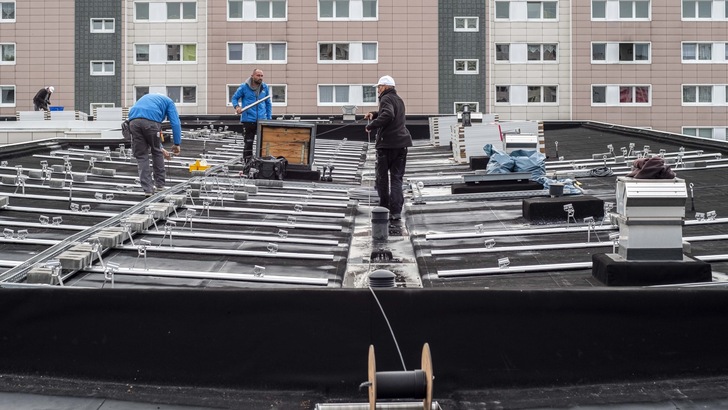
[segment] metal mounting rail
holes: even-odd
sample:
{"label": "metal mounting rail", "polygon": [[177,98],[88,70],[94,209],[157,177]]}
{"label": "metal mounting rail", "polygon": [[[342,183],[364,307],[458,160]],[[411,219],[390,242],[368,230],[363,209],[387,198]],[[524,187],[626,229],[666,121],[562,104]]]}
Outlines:
{"label": "metal mounting rail", "polygon": [[[475,253],[498,253],[541,250],[568,249],[578,249],[593,248],[613,246],[613,242],[606,240],[602,242],[591,242],[569,243],[538,245],[513,246],[495,247],[487,248],[483,247],[460,249],[435,249],[431,250],[431,255],[453,255]],[[700,242],[711,241],[728,240],[728,235],[714,235],[712,236],[706,236],[684,237],[683,239],[688,242]]]}
{"label": "metal mounting rail", "polygon": [[[2,209],[19,212],[30,212],[47,213],[52,214],[89,216],[109,218],[114,216],[118,214],[117,212],[95,212],[91,211],[87,212],[81,212],[64,209],[40,208],[20,207],[10,206],[6,206]],[[67,200],[67,198],[63,199],[59,198],[59,200]]]}
{"label": "metal mounting rail", "polygon": [[[264,208],[253,208],[231,207],[225,207],[211,206],[206,209],[217,211],[235,212],[256,214],[275,215],[303,216],[316,217],[344,218],[347,216],[343,213],[309,211],[301,210],[302,211],[276,209]],[[188,205],[184,206],[189,209],[203,210],[207,208],[200,205]]]}
{"label": "metal mounting rail", "polygon": [[[267,273],[263,276],[257,276],[250,274],[222,273],[223,272],[214,273],[187,271],[167,271],[151,269],[151,270],[121,268],[114,274],[121,275],[150,276],[195,279],[210,279],[240,281],[264,283],[271,283],[324,286],[328,286],[328,279],[322,278],[311,278],[292,276],[271,275]],[[82,269],[78,272],[104,273],[106,271],[102,268],[93,267]]]}
{"label": "metal mounting rail", "polygon": [[[298,228],[301,229],[327,230],[332,231],[339,231],[344,230],[342,226],[319,224],[299,223],[301,222],[290,223],[287,221],[252,221],[242,220],[220,219],[210,219],[197,217],[190,219],[196,224],[230,225],[249,226],[263,226],[290,229]],[[187,219],[179,217],[167,218],[167,220],[184,223]]]}
{"label": "metal mounting rail", "polygon": [[[317,254],[309,253],[287,252],[254,251],[236,250],[230,250],[206,248],[180,247],[174,247],[154,245],[146,248],[147,253],[151,252],[156,253],[173,253],[196,254],[212,255],[235,256],[293,259],[322,260],[334,260],[334,254]],[[112,248],[118,250],[138,251],[138,247],[130,245],[119,245]]]}
{"label": "metal mounting rail", "polygon": [[[38,199],[56,201],[63,201],[68,202],[69,200],[67,193],[65,196],[49,195],[22,194],[16,193],[2,193],[3,196],[28,199]],[[133,201],[113,200],[109,201],[105,200],[99,200],[94,198],[72,197],[72,202],[82,203],[111,204],[124,205],[128,206],[137,204],[140,201]],[[95,192],[109,193],[122,194],[122,192],[118,191],[107,192],[100,190],[88,190]],[[142,194],[142,192],[125,192],[124,194]],[[77,191],[75,187],[73,191]]]}
{"label": "metal mounting rail", "polygon": [[[542,234],[553,234],[574,233],[585,232],[591,228],[587,225],[579,225],[581,226],[566,227],[566,226],[546,228],[520,229],[512,230],[487,231],[481,232],[460,232],[452,233],[430,234],[426,234],[425,240],[450,239],[456,239],[501,236],[535,235]],[[609,225],[603,226],[596,226],[592,229],[599,231],[610,231],[618,228]]]}
{"label": "metal mounting rail", "polygon": [[426,202],[429,201],[454,201],[461,200],[484,199],[515,198],[545,196],[549,196],[549,190],[546,189],[542,190],[512,191],[481,193],[459,194],[453,194],[434,196],[429,196],[423,195],[422,200]]}
{"label": "metal mounting rail", "polygon": [[57,244],[61,242],[61,240],[36,239],[31,238],[21,239],[14,239],[0,238],[0,243],[26,244],[31,245],[37,245],[52,246]]}
{"label": "metal mounting rail", "polygon": [[496,268],[480,268],[438,271],[437,273],[438,277],[444,277],[494,275],[502,275],[518,273],[538,272],[560,270],[579,270],[592,268],[592,262],[580,262],[576,263],[550,264],[537,265],[511,266],[504,268],[494,267]]}
{"label": "metal mounting rail", "polygon": [[[172,233],[174,237],[214,239],[247,241],[266,242],[289,243],[312,245],[339,246],[339,242],[335,240],[325,240],[306,237],[283,237],[276,235],[250,235],[222,233],[215,234],[211,233],[174,230]],[[140,233],[146,235],[163,236],[168,235],[168,233],[161,231],[145,230]]]}
{"label": "metal mounting rail", "polygon": [[46,224],[42,224],[38,222],[27,222],[8,220],[4,220],[0,219],[0,226],[27,227],[41,228],[45,230],[49,229],[53,229],[75,231],[82,231],[90,227],[86,225],[68,225],[64,224],[58,225],[54,225],[50,223]]}

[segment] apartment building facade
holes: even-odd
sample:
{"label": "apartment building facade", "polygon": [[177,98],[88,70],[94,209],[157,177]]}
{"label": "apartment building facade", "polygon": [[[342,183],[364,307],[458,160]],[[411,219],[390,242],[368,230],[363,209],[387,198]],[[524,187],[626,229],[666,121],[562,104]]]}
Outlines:
{"label": "apartment building facade", "polygon": [[273,92],[274,116],[318,115],[323,118],[340,115],[345,107],[356,106],[358,115],[377,108],[377,99],[372,86],[382,74],[392,75],[411,115],[453,114],[467,104],[471,111],[497,113],[501,119],[592,120],[726,139],[728,124],[728,2],[724,0],[689,0],[664,2],[653,0],[315,0],[186,0],[182,1],[96,0],[0,0],[0,116],[8,116],[32,108],[32,97],[42,86],[55,85],[53,104],[91,113],[95,106],[131,106],[143,93],[164,93],[176,100],[180,113],[187,115],[216,115],[233,113],[229,97],[256,67],[262,69]]}

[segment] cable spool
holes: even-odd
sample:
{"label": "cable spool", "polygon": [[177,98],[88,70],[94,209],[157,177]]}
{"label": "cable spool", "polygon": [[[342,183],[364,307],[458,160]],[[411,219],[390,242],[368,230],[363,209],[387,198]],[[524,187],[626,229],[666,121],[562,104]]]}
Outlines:
{"label": "cable spool", "polygon": [[397,399],[410,398],[418,400],[423,400],[423,410],[430,410],[432,405],[433,383],[434,378],[432,368],[432,362],[429,344],[425,343],[423,346],[421,364],[422,369],[411,371],[400,371],[376,372],[376,363],[375,359],[374,346],[370,344],[368,362],[368,368],[369,400],[370,410],[376,410],[376,399]]}

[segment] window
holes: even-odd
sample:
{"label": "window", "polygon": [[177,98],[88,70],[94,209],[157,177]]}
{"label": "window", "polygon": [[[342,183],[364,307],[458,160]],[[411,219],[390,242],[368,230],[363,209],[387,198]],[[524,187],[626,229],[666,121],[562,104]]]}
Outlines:
{"label": "window", "polygon": [[647,85],[592,85],[592,105],[616,106],[635,105],[649,106],[651,102],[651,86]]}
{"label": "window", "polygon": [[694,86],[683,86],[683,104],[711,104],[713,100],[713,86]]}
{"label": "window", "polygon": [[111,18],[92,18],[90,24],[90,33],[115,33],[115,19]]}
{"label": "window", "polygon": [[284,43],[228,43],[228,63],[256,63],[260,62],[271,63],[285,63],[287,58],[287,45]]}
{"label": "window", "polygon": [[454,62],[454,74],[478,74],[479,70],[479,65],[477,59],[455,59]]}
{"label": "window", "polygon": [[650,0],[619,0],[619,17],[622,19],[648,19],[650,16]]}
{"label": "window", "polygon": [[650,102],[650,86],[619,86],[619,104],[646,104]]}
{"label": "window", "polygon": [[357,104],[366,105],[377,105],[377,100],[376,89],[370,84],[364,85],[318,85],[318,105],[323,106],[337,106]]}
{"label": "window", "polygon": [[150,13],[149,12],[149,3],[143,2],[136,2],[135,4],[134,2],[135,8],[135,19],[138,20],[149,20]]}
{"label": "window", "polygon": [[4,43],[0,45],[0,64],[15,64],[16,45],[11,43]]}
{"label": "window", "polygon": [[713,43],[683,43],[682,48],[682,61],[687,62],[712,61],[712,53]]}
{"label": "window", "polygon": [[196,2],[166,2],[167,8],[167,20],[196,20]]}
{"label": "window", "polygon": [[651,43],[592,43],[592,63],[645,63],[649,63],[651,58],[650,52],[651,48]]}
{"label": "window", "polygon": [[592,19],[606,19],[606,0],[592,0]]}
{"label": "window", "polygon": [[649,44],[645,43],[619,43],[619,61],[622,62],[645,61],[649,60]]}
{"label": "window", "polygon": [[167,96],[173,100],[177,104],[196,104],[196,86],[167,86],[166,88]]}
{"label": "window", "polygon": [[528,86],[528,103],[557,103],[557,86]]}
{"label": "window", "polygon": [[[271,97],[271,101],[272,105],[277,106],[287,106],[287,85],[280,85],[268,84],[269,90]],[[231,100],[233,96],[239,87],[239,83],[234,85],[227,85],[227,93],[226,106],[232,106]]]}
{"label": "window", "polygon": [[593,43],[592,46],[592,61],[606,61],[606,43]]}
{"label": "window", "polygon": [[682,17],[686,19],[690,19],[701,18],[708,19],[712,17],[712,0],[683,0],[682,3]]}
{"label": "window", "polygon": [[259,19],[286,19],[286,1],[274,0],[255,0],[256,8],[256,18]]}
{"label": "window", "polygon": [[167,44],[167,62],[196,62],[196,44]]}
{"label": "window", "polygon": [[454,32],[475,32],[479,31],[479,21],[478,17],[454,17]]}
{"label": "window", "polygon": [[499,61],[509,61],[510,57],[510,45],[508,44],[496,44],[495,49],[496,47],[496,60]]}
{"label": "window", "polygon": [[256,46],[256,61],[260,62],[273,61],[282,61],[286,60],[286,44],[274,43],[269,44],[267,43],[257,43]]}
{"label": "window", "polygon": [[111,76],[115,74],[115,61],[90,61],[90,75],[95,76]]}
{"label": "window", "polygon": [[557,2],[553,1],[534,2],[530,1],[527,4],[527,13],[528,19],[556,19],[557,15]]}
{"label": "window", "polygon": [[0,86],[0,106],[15,106],[16,101],[15,100],[15,86]]}
{"label": "window", "polygon": [[378,0],[318,0],[318,19],[340,19],[351,20],[376,19],[378,16]]}
{"label": "window", "polygon": [[135,101],[137,101],[143,96],[149,94],[150,90],[150,87],[146,86],[138,86],[136,87],[135,88]]}
{"label": "window", "polygon": [[[15,2],[0,2],[0,22],[12,22],[16,20],[15,13]],[[15,104],[14,99],[14,86],[13,89],[13,105]]]}
{"label": "window", "polygon": [[377,62],[377,43],[319,43],[319,63],[326,62],[347,62],[351,63],[372,62]]}
{"label": "window", "polygon": [[349,0],[319,0],[319,18],[349,18]]}
{"label": "window", "polygon": [[527,57],[528,61],[556,61],[556,54],[557,44],[528,44],[527,49]]}
{"label": "window", "polygon": [[149,62],[149,45],[145,44],[139,44],[135,45],[135,62]]}
{"label": "window", "polygon": [[510,101],[510,87],[508,86],[497,86],[495,87],[496,91],[496,103],[509,103]]}
{"label": "window", "polygon": [[606,86],[593,86],[592,89],[592,104],[606,104],[607,100],[606,99]]}
{"label": "window", "polygon": [[510,19],[510,1],[495,1],[495,15],[496,19]]}
{"label": "window", "polygon": [[479,104],[476,102],[455,102],[454,105],[454,113],[462,113],[464,110],[464,106],[467,105],[468,107],[468,111],[471,112],[479,112]]}
{"label": "window", "polygon": [[697,127],[683,127],[683,134],[705,138],[713,138],[713,128]]}

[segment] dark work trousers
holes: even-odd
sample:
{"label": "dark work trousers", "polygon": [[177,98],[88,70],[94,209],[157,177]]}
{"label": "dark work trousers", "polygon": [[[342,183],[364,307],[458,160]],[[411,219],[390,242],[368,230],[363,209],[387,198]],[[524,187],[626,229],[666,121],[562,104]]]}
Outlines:
{"label": "dark work trousers", "polygon": [[376,188],[379,198],[379,206],[389,209],[390,215],[401,214],[404,202],[403,189],[403,176],[405,171],[407,152],[407,148],[383,149],[377,149],[376,172]]}
{"label": "dark work trousers", "polygon": [[[153,193],[155,186],[161,188],[165,187],[165,167],[164,158],[161,146],[160,133],[162,125],[156,122],[141,118],[131,120],[130,125],[132,152],[137,161],[138,172],[141,185],[145,193]],[[150,170],[150,164],[149,157],[151,151],[152,167]]]}
{"label": "dark work trousers", "polygon": [[257,122],[242,122],[243,128],[244,147],[243,154],[245,159],[250,158],[253,154],[253,144],[255,140],[257,131]]}

